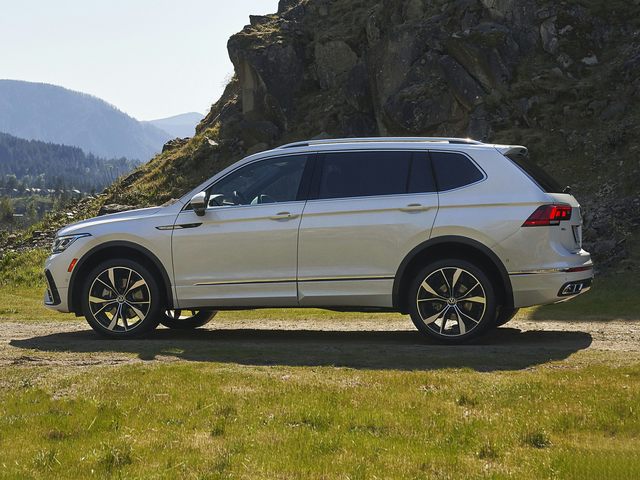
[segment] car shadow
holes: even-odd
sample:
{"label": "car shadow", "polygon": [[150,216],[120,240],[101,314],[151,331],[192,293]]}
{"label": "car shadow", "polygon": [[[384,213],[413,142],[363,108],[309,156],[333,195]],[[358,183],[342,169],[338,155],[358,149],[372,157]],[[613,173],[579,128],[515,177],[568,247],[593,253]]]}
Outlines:
{"label": "car shadow", "polygon": [[235,329],[204,329],[189,331],[158,329],[145,339],[115,340],[101,338],[90,330],[58,333],[10,341],[11,346],[45,352],[135,354],[139,359],[148,361],[169,356],[189,361],[231,363],[247,365],[322,366],[348,367],[357,369],[428,370],[448,368],[467,368],[478,371],[520,370],[551,361],[566,359],[570,355],[589,346],[593,339],[588,333],[573,331],[523,331],[513,328],[500,328],[468,345],[439,345],[425,338],[417,332],[404,330],[382,331],[267,330],[239,328]]}

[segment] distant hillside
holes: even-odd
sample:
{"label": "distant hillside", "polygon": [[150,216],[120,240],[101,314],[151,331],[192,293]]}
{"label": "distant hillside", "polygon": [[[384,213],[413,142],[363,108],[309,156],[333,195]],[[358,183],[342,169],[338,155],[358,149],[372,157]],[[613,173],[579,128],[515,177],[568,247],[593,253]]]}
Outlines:
{"label": "distant hillside", "polygon": [[179,137],[181,138],[194,136],[196,127],[205,116],[196,112],[190,112],[166,118],[148,121],[147,123],[159,128],[174,137]]}
{"label": "distant hillside", "polygon": [[138,121],[130,117],[104,101],[92,96],[53,85],[11,80],[0,80],[0,132],[5,132],[18,137],[75,146],[100,157],[111,158],[124,157],[146,161],[161,150],[164,143],[173,136],[152,125]]}
{"label": "distant hillside", "polygon": [[99,191],[119,177],[133,169],[138,164],[125,158],[106,160],[83,152],[80,148],[17,138],[0,132],[0,194],[9,193],[15,188],[77,189],[83,192]]}

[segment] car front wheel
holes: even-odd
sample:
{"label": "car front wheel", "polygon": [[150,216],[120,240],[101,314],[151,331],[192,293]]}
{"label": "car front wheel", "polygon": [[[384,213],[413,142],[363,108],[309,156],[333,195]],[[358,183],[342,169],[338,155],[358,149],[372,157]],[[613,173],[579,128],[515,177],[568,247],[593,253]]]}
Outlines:
{"label": "car front wheel", "polygon": [[161,316],[160,323],[168,328],[175,329],[196,329],[208,323],[216,315],[217,311],[199,310],[166,310]]}
{"label": "car front wheel", "polygon": [[158,324],[158,318],[164,303],[159,286],[154,276],[145,266],[137,262],[126,259],[113,259],[101,263],[90,271],[86,279],[82,295],[83,307],[83,312],[90,326],[97,332],[103,335],[116,338],[128,338],[141,335],[154,329]]}
{"label": "car front wheel", "polygon": [[498,312],[495,323],[496,327],[502,326],[510,321],[515,317],[519,310],[518,308],[499,307]]}
{"label": "car front wheel", "polygon": [[422,269],[415,277],[410,289],[408,303],[411,317],[418,330],[424,334],[444,343],[461,343],[478,336],[495,324],[496,312],[496,299],[494,287],[488,277],[479,267],[468,261],[459,259],[448,259],[434,262]]}

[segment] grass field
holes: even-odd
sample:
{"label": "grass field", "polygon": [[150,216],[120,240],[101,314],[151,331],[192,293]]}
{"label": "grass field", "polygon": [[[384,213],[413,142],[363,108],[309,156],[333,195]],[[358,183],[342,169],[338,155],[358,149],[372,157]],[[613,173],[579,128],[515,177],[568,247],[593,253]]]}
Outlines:
{"label": "grass field", "polygon": [[124,478],[397,478],[639,478],[640,368],[636,365],[582,365],[583,360],[563,366],[551,364],[527,371],[477,373],[464,368],[433,371],[362,370],[330,367],[315,368],[198,363],[180,363],[150,366],[95,367],[86,371],[62,372],[52,368],[3,368],[0,428],[0,477],[79,478],[117,476]]}
{"label": "grass field", "polygon": [[[167,332],[146,341],[101,342],[88,333],[3,341],[0,347],[0,478],[315,478],[319,479],[412,478],[436,479],[501,478],[536,479],[640,478],[640,352],[592,347],[589,333],[550,331],[533,342],[518,338],[516,329],[483,346],[445,347],[423,344],[414,332],[375,331],[376,321],[397,321],[399,316],[387,314],[365,315],[370,323],[363,332],[308,332],[261,335],[229,331],[209,331],[201,337]],[[78,329],[74,316],[52,314],[41,307],[39,270],[44,252],[7,257],[0,266],[0,324],[29,326],[47,322]],[[629,278],[605,277],[597,282],[593,291],[568,304],[524,312],[524,317],[545,323],[544,319],[591,320],[606,329],[606,319],[639,317]],[[321,323],[362,319],[364,314],[342,315],[318,310],[223,312],[214,321],[269,323],[282,319]],[[516,354],[503,348],[501,342],[520,342]],[[617,304],[613,305],[608,294],[617,293]]]}

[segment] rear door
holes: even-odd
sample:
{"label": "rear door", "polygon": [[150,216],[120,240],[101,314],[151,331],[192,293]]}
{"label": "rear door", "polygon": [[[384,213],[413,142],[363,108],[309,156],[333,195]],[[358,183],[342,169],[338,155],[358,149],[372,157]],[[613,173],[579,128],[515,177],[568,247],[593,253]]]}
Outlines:
{"label": "rear door", "polygon": [[392,288],[395,275],[401,261],[412,248],[429,238],[438,206],[438,198],[433,180],[430,163],[426,152],[398,151],[344,151],[318,154],[313,184],[300,227],[298,254],[298,293],[300,306],[365,306],[392,307]]}

